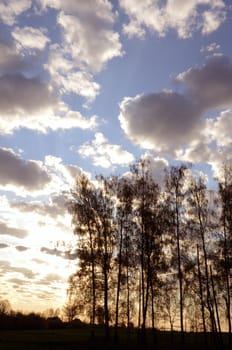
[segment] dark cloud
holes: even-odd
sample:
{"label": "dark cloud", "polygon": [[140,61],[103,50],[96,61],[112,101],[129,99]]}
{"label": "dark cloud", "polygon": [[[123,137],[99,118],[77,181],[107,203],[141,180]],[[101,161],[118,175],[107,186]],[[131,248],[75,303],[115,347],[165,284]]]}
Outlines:
{"label": "dark cloud", "polygon": [[149,144],[158,150],[171,152],[176,148],[187,143],[191,139],[195,136],[199,128],[201,112],[197,104],[196,104],[189,98],[181,94],[171,91],[161,91],[163,92],[146,95],[137,96],[134,98],[125,98],[120,106],[121,110],[121,113],[119,117],[122,127],[130,139],[136,143],[141,144]]}
{"label": "dark cloud", "polygon": [[37,274],[32,271],[32,270],[22,267],[11,266],[11,264],[7,261],[0,261],[0,274],[1,276],[5,275],[9,273],[17,273],[22,274],[25,278],[32,279],[33,279]]}
{"label": "dark cloud", "polygon": [[42,167],[37,162],[28,160],[24,160],[21,158],[10,149],[1,148],[0,151],[0,165],[1,163],[0,172],[0,184],[5,185],[10,184],[22,187],[29,190],[37,190],[43,188],[46,184],[50,182],[50,177]]}
{"label": "dark cloud", "polygon": [[72,177],[75,178],[81,174],[82,172],[80,168],[76,166],[72,165],[67,165],[66,168]]}
{"label": "dark cloud", "polygon": [[176,79],[177,82],[183,83],[186,88],[192,99],[196,100],[203,110],[207,109],[218,108],[226,108],[232,106],[232,64],[228,58],[224,56],[221,56],[210,59],[203,67],[197,68],[192,68],[185,72],[178,75]]}
{"label": "dark cloud", "polygon": [[75,260],[77,257],[77,255],[69,250],[65,251],[59,250],[56,248],[52,249],[44,247],[40,248],[41,252],[63,258],[64,259],[71,260]]}
{"label": "dark cloud", "polygon": [[17,246],[14,248],[20,252],[23,252],[29,249],[28,247],[22,246]]}
{"label": "dark cloud", "polygon": [[13,283],[14,283],[14,288],[18,288],[22,286],[22,285],[26,285],[30,284],[30,281],[24,280],[26,279],[15,278],[11,278],[6,281]]}
{"label": "dark cloud", "polygon": [[16,208],[22,212],[28,213],[32,212],[37,213],[43,216],[47,215],[53,218],[57,218],[57,216],[62,215],[64,215],[66,210],[67,210],[67,197],[65,193],[64,193],[60,195],[55,195],[51,196],[51,201],[50,203],[26,202],[15,202],[11,203],[11,208]]}
{"label": "dark cloud", "polygon": [[9,115],[13,118],[22,116],[30,118],[31,113],[37,113],[42,111],[51,106],[55,104],[55,100],[46,84],[42,82],[37,78],[26,78],[25,76],[17,74],[19,75],[5,75],[0,77],[0,113],[3,114]]}
{"label": "dark cloud", "polygon": [[17,53],[15,46],[9,43],[1,41],[1,38],[0,41],[0,53],[1,51],[0,60],[0,74],[2,75],[9,74],[13,74],[21,72],[28,70],[29,67],[30,69],[30,64],[29,64],[24,60],[22,56]]}
{"label": "dark cloud", "polygon": [[19,238],[25,238],[28,234],[28,232],[26,230],[13,227],[8,226],[5,222],[0,221],[0,235],[8,235]]}
{"label": "dark cloud", "polygon": [[54,282],[63,282],[64,280],[65,279],[61,276],[55,273],[49,273],[40,280],[36,282],[37,284],[44,285],[52,284]]}
{"label": "dark cloud", "polygon": [[38,264],[43,264],[47,265],[47,262],[40,259],[35,258],[33,259],[32,260],[32,261],[37,263]]}
{"label": "dark cloud", "polygon": [[9,245],[2,243],[0,243],[0,249],[3,249],[9,247]]}

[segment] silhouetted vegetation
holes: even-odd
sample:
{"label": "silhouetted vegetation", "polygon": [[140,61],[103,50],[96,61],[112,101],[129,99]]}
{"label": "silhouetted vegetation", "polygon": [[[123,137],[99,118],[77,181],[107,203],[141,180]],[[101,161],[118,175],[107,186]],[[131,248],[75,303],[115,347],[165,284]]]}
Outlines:
{"label": "silhouetted vegetation", "polygon": [[155,336],[155,329],[169,326],[171,331],[180,330],[183,344],[185,331],[203,332],[206,346],[208,341],[207,332],[211,332],[215,342],[222,344],[221,329],[227,329],[231,337],[231,296],[232,200],[232,168],[226,165],[218,182],[219,188],[218,192],[208,190],[204,179],[201,175],[193,174],[187,166],[183,165],[166,169],[163,183],[159,186],[154,180],[149,164],[141,161],[132,167],[130,173],[122,177],[98,177],[96,186],[84,175],[78,176],[69,209],[73,216],[74,232],[77,237],[79,267],[77,273],[70,277],[69,299],[77,308],[82,319],[91,324],[104,324],[107,338],[109,334],[109,325],[114,326],[116,339],[118,326],[125,325],[129,330],[132,324],[139,329],[143,343],[146,328],[153,329]]}
{"label": "silhouetted vegetation", "polygon": [[[82,328],[88,326],[78,319],[74,319],[70,321],[66,322],[62,321],[58,316],[46,317],[40,314],[31,312],[27,314],[20,312],[16,312],[10,309],[7,309],[0,313],[0,330],[30,330],[49,329],[53,329]],[[9,304],[9,302],[3,299],[0,303],[0,307],[4,304]]]}
{"label": "silhouetted vegetation", "polygon": [[[178,332],[174,332],[171,337],[169,332],[157,332],[156,337],[156,342],[154,343],[153,331],[146,330],[146,346],[139,341],[136,329],[131,332],[129,338],[125,329],[118,328],[118,340],[116,343],[113,338],[106,341],[102,327],[96,327],[94,339],[90,336],[91,332],[89,328],[79,329],[42,330],[12,331],[0,331],[0,350],[71,350],[75,349],[82,350],[100,350],[104,349],[109,350],[142,350],[146,349],[149,350],[153,349],[166,350],[178,350],[183,349],[194,350],[196,349],[201,350],[205,350],[203,333],[189,333],[185,334],[185,346],[182,348],[180,333]],[[207,334],[207,339],[210,350],[218,350],[223,349],[214,340],[211,334]],[[223,334],[223,342],[226,346],[228,343],[228,334]]]}
{"label": "silhouetted vegetation", "polygon": [[[232,167],[224,166],[221,177],[218,181],[218,191],[209,191],[202,176],[194,175],[187,166],[173,167],[166,169],[163,184],[157,184],[154,180],[149,164],[141,161],[134,165],[125,177],[108,177],[98,176],[95,185],[84,175],[78,176],[69,206],[73,218],[74,232],[77,238],[78,270],[69,278],[68,298],[63,310],[65,322],[60,319],[58,311],[48,310],[46,316],[33,313],[27,314],[12,311],[9,302],[5,300],[0,301],[0,324],[2,344],[11,343],[3,330],[44,330],[44,342],[39,339],[36,347],[37,334],[33,333],[34,340],[30,343],[30,333],[25,333],[29,338],[26,349],[70,349],[75,347],[79,349],[119,349],[151,349],[186,349],[231,349],[231,290],[232,246]],[[25,343],[26,339],[16,334],[16,338]],[[5,349],[15,349],[14,345],[10,345]]]}

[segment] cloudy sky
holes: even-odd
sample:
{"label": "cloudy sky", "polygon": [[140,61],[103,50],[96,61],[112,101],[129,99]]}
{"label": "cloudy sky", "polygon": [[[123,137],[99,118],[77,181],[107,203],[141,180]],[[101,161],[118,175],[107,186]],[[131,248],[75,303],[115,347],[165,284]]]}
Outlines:
{"label": "cloudy sky", "polygon": [[66,210],[67,193],[74,184],[75,175],[85,172],[94,178],[96,174],[120,174],[128,170],[130,164],[141,157],[150,159],[157,181],[165,166],[182,161],[193,162],[195,171],[203,171],[207,175],[209,188],[215,187],[213,179],[222,161],[231,161],[232,153],[232,0],[64,0],[0,0],[0,254],[0,273],[1,279],[0,298],[9,299],[14,309],[41,311],[49,307],[55,308],[64,304],[66,295],[67,277],[76,269],[73,251],[75,242],[72,232],[71,219]]}

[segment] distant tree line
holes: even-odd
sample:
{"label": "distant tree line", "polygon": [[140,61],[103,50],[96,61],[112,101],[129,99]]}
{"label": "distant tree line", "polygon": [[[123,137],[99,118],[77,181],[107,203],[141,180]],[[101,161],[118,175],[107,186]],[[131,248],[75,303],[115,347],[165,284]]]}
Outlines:
{"label": "distant tree line", "polygon": [[[49,329],[77,328],[87,327],[87,325],[77,319],[62,321],[58,314],[58,310],[49,309],[42,313],[37,313],[33,312],[27,313],[12,310],[11,306],[8,300],[0,300],[0,330],[26,330]],[[65,315],[65,308],[64,310],[64,317]]]}
{"label": "distant tree line", "polygon": [[222,329],[227,330],[231,335],[231,312],[232,224],[232,166],[223,166],[221,178],[217,179],[218,187],[217,192],[207,190],[205,179],[200,175],[196,175],[185,165],[169,167],[165,170],[163,185],[158,185],[154,180],[149,164],[143,161],[138,161],[125,176],[99,177],[93,184],[86,175],[81,175],[77,178],[69,207],[77,240],[78,270],[69,278],[68,299],[66,310],[71,320],[77,314],[93,326],[97,324],[104,324],[108,336],[110,326],[114,326],[116,336],[118,327],[122,325],[129,328],[133,325],[144,331],[148,327],[153,328],[165,326],[172,330],[178,329],[183,333],[187,330],[209,332],[219,335]]}

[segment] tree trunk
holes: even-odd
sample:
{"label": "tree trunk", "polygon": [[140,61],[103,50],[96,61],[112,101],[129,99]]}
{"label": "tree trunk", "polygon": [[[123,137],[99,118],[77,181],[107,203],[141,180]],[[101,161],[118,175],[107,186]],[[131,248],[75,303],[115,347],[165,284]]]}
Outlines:
{"label": "tree trunk", "polygon": [[217,325],[219,333],[220,344],[223,348],[223,341],[221,331],[220,319],[219,314],[217,301],[216,296],[215,286],[214,283],[212,271],[212,267],[210,265],[210,275],[212,288],[213,294],[213,298],[216,311],[217,323]]}
{"label": "tree trunk", "polygon": [[95,273],[95,263],[93,245],[93,241],[92,232],[90,228],[89,229],[90,242],[91,254],[91,270],[92,288],[92,309],[91,324],[92,326],[91,335],[93,339],[95,335],[95,331],[94,329],[95,325],[96,311],[96,292]]}
{"label": "tree trunk", "polygon": [[[176,211],[176,236],[177,244],[178,264],[178,273],[179,289],[179,293],[180,317],[180,323],[182,339],[183,339],[184,333],[183,313],[183,279],[181,265],[181,261],[180,242],[180,229],[179,216],[178,201],[176,197],[175,209]],[[178,192],[178,191],[179,190],[175,191]]]}
{"label": "tree trunk", "polygon": [[109,338],[109,318],[108,301],[108,260],[107,253],[104,253],[104,264],[103,268],[104,280],[104,309],[105,327],[105,334],[107,341]]}
{"label": "tree trunk", "polygon": [[128,261],[127,263],[126,272],[126,276],[127,292],[127,328],[131,327],[130,326],[130,294],[129,277],[129,270]]}
{"label": "tree trunk", "polygon": [[197,243],[197,260],[198,272],[199,288],[200,296],[201,306],[201,310],[203,326],[203,330],[205,337],[206,340],[206,324],[205,319],[204,302],[203,296],[202,279],[200,265],[199,251],[199,247]]}
{"label": "tree trunk", "polygon": [[118,327],[119,309],[119,305],[120,291],[121,283],[122,265],[122,245],[123,237],[122,233],[123,231],[122,226],[122,222],[121,220],[120,227],[120,240],[119,245],[118,264],[118,271],[117,282],[116,301],[115,320],[115,336],[116,340],[118,337]]}

